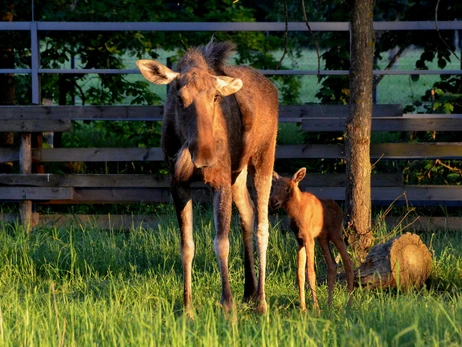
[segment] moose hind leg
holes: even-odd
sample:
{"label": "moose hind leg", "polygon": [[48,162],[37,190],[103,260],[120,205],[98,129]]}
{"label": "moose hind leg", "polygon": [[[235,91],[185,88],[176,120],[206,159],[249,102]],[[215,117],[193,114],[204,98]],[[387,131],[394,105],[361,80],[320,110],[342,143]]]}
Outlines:
{"label": "moose hind leg", "polygon": [[216,236],[214,242],[214,248],[218,261],[220,271],[222,286],[222,295],[221,302],[226,312],[232,310],[234,305],[229,282],[228,258],[229,252],[229,233],[232,203],[232,194],[230,188],[222,188],[214,192],[213,202],[214,210],[214,222],[216,230]]}
{"label": "moose hind leg", "polygon": [[244,265],[245,277],[243,302],[249,302],[255,295],[257,291],[257,283],[254,265],[255,265],[253,241],[254,223],[255,216],[254,209],[254,205],[247,188],[247,168],[240,172],[233,185],[233,199],[240,215],[241,223],[242,235],[244,246]]}
{"label": "moose hind leg", "polygon": [[354,270],[352,261],[349,255],[345,244],[340,234],[340,237],[332,240],[334,244],[338,250],[341,256],[346,276],[347,282],[348,290],[350,294],[349,297],[348,304],[351,305],[352,296],[351,294],[354,289]]}
{"label": "moose hind leg", "polygon": [[328,306],[332,305],[333,297],[333,293],[335,281],[337,265],[335,261],[334,257],[329,246],[329,241],[326,239],[319,239],[319,244],[321,247],[322,252],[327,265],[328,271]]}
{"label": "moose hind leg", "polygon": [[253,177],[255,186],[257,211],[257,220],[258,220],[256,236],[259,259],[259,276],[258,280],[257,309],[259,313],[267,313],[267,306],[265,294],[266,263],[267,261],[267,252],[269,233],[268,208],[269,198],[271,186],[272,174],[272,162],[267,162],[264,166],[262,162],[257,166]]}

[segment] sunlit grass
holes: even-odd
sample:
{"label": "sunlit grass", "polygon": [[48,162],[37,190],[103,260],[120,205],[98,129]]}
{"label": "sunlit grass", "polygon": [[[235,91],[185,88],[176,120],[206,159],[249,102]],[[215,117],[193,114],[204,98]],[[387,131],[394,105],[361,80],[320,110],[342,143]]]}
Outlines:
{"label": "sunlit grass", "polygon": [[[179,238],[173,214],[159,216],[159,226],[154,229],[135,228],[128,232],[104,231],[77,225],[67,229],[45,228],[36,230],[27,237],[21,227],[4,225],[0,234],[0,346],[32,345],[75,346],[155,346],[160,345],[229,346],[301,346],[358,346],[457,345],[462,344],[462,302],[461,297],[462,275],[462,253],[460,232],[443,232],[423,234],[422,238],[434,254],[433,271],[427,286],[420,290],[411,292],[356,289],[352,307],[347,307],[347,292],[341,284],[335,287],[333,307],[327,307],[327,289],[324,284],[319,287],[319,298],[322,311],[319,316],[310,310],[306,313],[300,312],[296,282],[296,266],[295,241],[292,235],[281,231],[279,226],[272,228],[268,253],[267,296],[270,308],[268,315],[258,316],[251,306],[239,302],[243,292],[242,244],[238,228],[234,226],[231,235],[230,273],[231,285],[236,303],[235,319],[224,314],[219,304],[220,292],[219,274],[213,249],[214,230],[210,210],[197,207],[195,222],[196,254],[193,281],[195,319],[191,320],[182,313],[182,273],[179,255]],[[319,256],[318,273],[322,276],[324,267]]]}

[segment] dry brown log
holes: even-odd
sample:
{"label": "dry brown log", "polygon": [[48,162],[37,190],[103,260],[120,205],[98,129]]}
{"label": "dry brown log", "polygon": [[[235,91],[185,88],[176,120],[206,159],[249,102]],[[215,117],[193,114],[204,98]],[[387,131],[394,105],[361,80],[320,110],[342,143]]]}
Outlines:
{"label": "dry brown log", "polygon": [[432,256],[430,252],[417,234],[407,233],[394,238],[383,244],[375,245],[371,250],[362,264],[355,271],[355,282],[370,289],[379,288],[397,288],[407,290],[414,288],[421,288],[431,273],[432,265]]}

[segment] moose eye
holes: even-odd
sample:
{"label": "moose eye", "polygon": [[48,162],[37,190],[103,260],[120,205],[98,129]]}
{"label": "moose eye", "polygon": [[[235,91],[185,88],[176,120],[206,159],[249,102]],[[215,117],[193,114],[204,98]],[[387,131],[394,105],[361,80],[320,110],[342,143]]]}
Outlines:
{"label": "moose eye", "polygon": [[218,98],[219,100],[220,94],[219,96],[218,94],[214,96],[214,102],[217,102]]}
{"label": "moose eye", "polygon": [[285,190],[286,193],[290,193],[291,190],[290,187],[287,187]]}

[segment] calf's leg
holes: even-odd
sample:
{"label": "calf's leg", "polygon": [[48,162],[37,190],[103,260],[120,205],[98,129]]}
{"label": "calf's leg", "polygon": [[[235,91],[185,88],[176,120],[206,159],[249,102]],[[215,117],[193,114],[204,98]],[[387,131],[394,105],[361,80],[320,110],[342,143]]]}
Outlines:
{"label": "calf's leg", "polygon": [[302,311],[306,311],[305,288],[305,283],[306,261],[306,248],[304,244],[300,245],[299,243],[297,253],[298,266],[297,269],[297,277],[299,290],[299,294],[301,309]]}
{"label": "calf's leg", "polygon": [[329,246],[329,240],[325,238],[319,238],[318,241],[321,247],[323,255],[327,264],[328,272],[328,306],[332,305],[334,285],[335,283],[336,271],[337,265],[335,261],[334,257]]}
{"label": "calf's leg", "polygon": [[307,254],[307,268],[308,280],[310,287],[313,299],[314,308],[319,312],[320,311],[316,293],[316,283],[315,262],[315,258],[314,239],[311,238],[305,241],[305,245]]}
{"label": "calf's leg", "polygon": [[351,305],[352,296],[351,294],[354,288],[354,270],[352,261],[349,255],[345,244],[342,238],[342,236],[340,233],[339,237],[332,239],[332,241],[338,250],[341,256],[346,276],[348,290],[350,294],[348,304]]}

